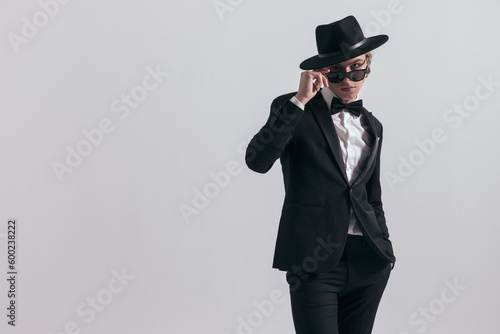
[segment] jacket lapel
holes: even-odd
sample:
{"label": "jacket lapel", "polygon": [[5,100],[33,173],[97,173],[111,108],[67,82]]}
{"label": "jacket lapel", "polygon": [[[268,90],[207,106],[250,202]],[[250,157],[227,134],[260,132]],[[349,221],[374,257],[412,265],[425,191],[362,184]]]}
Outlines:
{"label": "jacket lapel", "polygon": [[375,138],[379,137],[379,135],[377,129],[376,129],[372,114],[365,108],[362,109],[362,114],[364,117],[368,126],[368,132]]}
{"label": "jacket lapel", "polygon": [[326,139],[329,146],[338,165],[344,179],[348,185],[348,181],[346,173],[346,168],[343,159],[338,136],[327,105],[321,93],[319,92],[308,102],[307,106],[309,106]]}
{"label": "jacket lapel", "polygon": [[[344,163],[340,146],[340,142],[327,105],[321,93],[319,92],[307,104],[310,108],[322,132],[325,137],[344,179],[347,184],[349,184],[346,173],[346,168]],[[378,151],[380,139],[380,135],[377,130],[373,117],[370,112],[363,108],[362,114],[367,122],[367,131],[373,136],[374,140],[370,156],[366,165],[363,170],[353,182],[352,187],[356,186],[365,177],[373,163],[375,162]]]}
{"label": "jacket lapel", "polygon": [[364,167],[362,171],[352,183],[352,187],[354,187],[365,177],[369,170],[372,165],[375,161],[378,151],[380,139],[380,135],[377,130],[372,114],[363,107],[362,113],[368,125],[367,130],[373,137],[373,143],[371,152],[367,163]]}

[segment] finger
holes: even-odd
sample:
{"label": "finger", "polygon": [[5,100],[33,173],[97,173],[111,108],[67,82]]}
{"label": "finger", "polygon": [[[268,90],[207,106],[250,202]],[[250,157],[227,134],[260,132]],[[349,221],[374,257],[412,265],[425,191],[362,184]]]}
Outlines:
{"label": "finger", "polygon": [[319,91],[322,85],[322,82],[320,78],[315,78],[315,80],[313,84],[313,92],[315,93]]}
{"label": "finger", "polygon": [[323,81],[325,86],[328,87],[329,87],[329,82],[326,76],[323,76]]}
{"label": "finger", "polygon": [[324,68],[319,68],[321,69],[316,69],[312,71],[314,72],[323,73],[327,73],[331,70],[330,69]]}
{"label": "finger", "polygon": [[319,85],[321,86],[329,87],[329,84],[327,79],[324,75],[324,72],[316,72],[317,74],[317,81],[319,81]]}
{"label": "finger", "polygon": [[325,75],[323,74],[325,73],[321,73],[319,77],[320,79],[318,80],[321,80],[321,84],[326,87],[329,87],[329,84],[327,79]]}
{"label": "finger", "polygon": [[316,86],[316,81],[317,81],[314,75],[311,74],[309,77],[309,85],[310,83],[309,87],[312,89],[310,90],[314,90],[315,84]]}
{"label": "finger", "polygon": [[312,81],[311,90],[314,94],[317,90],[317,84],[318,80],[314,78],[312,78]]}
{"label": "finger", "polygon": [[310,71],[304,71],[301,76],[300,85],[299,89],[306,90],[312,90],[312,89],[314,82],[314,77],[312,76]]}

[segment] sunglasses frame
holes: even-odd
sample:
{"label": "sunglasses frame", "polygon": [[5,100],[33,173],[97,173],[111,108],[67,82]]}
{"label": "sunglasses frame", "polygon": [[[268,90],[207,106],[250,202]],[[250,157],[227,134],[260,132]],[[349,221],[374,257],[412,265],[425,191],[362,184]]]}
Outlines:
{"label": "sunglasses frame", "polygon": [[[348,72],[332,72],[324,73],[325,76],[330,83],[338,83],[342,82],[347,76],[349,79],[350,80],[356,82],[363,80],[366,76],[368,69],[369,71],[369,67],[368,65],[365,69],[355,70]],[[329,77],[328,76],[329,73],[340,75],[342,75],[341,80],[339,81],[331,81]],[[353,78],[352,77],[354,72],[363,72],[364,74],[362,78],[358,80],[353,80]]]}

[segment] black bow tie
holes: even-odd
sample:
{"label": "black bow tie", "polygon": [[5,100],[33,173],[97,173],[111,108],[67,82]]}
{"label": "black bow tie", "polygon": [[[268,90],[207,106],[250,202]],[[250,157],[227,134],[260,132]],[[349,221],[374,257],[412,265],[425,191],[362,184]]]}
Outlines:
{"label": "black bow tie", "polygon": [[335,97],[333,97],[333,98],[330,111],[332,115],[338,113],[343,110],[346,110],[352,114],[359,117],[363,108],[362,104],[362,100],[358,100],[348,104],[344,103],[339,99]]}

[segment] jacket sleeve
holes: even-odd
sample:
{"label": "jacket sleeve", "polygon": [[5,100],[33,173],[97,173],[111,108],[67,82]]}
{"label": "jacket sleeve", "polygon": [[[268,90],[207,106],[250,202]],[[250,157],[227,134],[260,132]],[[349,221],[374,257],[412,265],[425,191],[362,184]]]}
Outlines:
{"label": "jacket sleeve", "polygon": [[280,156],[282,152],[293,137],[294,131],[303,116],[304,111],[289,100],[295,94],[288,94],[276,98],[271,105],[270,115],[266,123],[252,139],[249,144],[246,151],[245,160],[248,167],[255,172],[264,173],[270,170],[274,163]]}
{"label": "jacket sleeve", "polygon": [[376,163],[374,171],[371,177],[366,186],[368,198],[368,200],[374,211],[376,216],[379,227],[382,233],[383,238],[387,243],[387,247],[388,247],[386,251],[390,256],[394,256],[391,242],[389,238],[390,237],[387,225],[381,197],[382,197],[381,185],[380,180],[380,159],[382,143],[382,128],[381,126],[380,135],[380,139],[379,146],[376,159]]}
{"label": "jacket sleeve", "polygon": [[382,137],[379,143],[379,151],[377,152],[376,163],[374,171],[371,177],[366,186],[368,196],[368,200],[374,211],[375,212],[378,224],[382,232],[384,239],[389,239],[389,234],[388,229],[386,225],[386,221],[381,198],[380,170],[380,154],[382,143]]}

